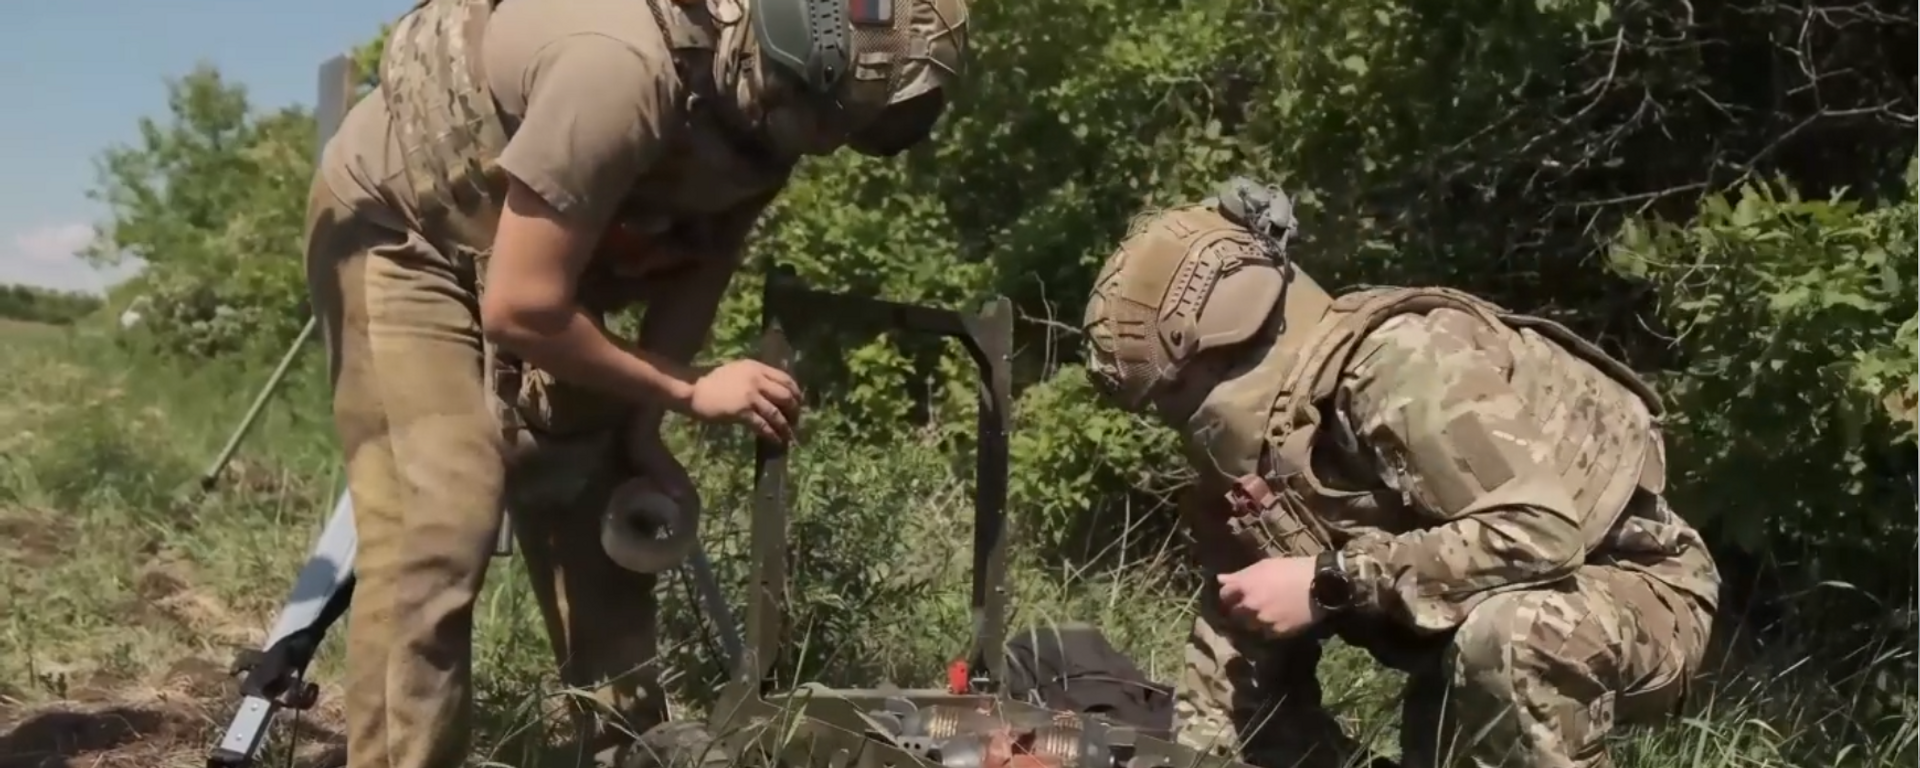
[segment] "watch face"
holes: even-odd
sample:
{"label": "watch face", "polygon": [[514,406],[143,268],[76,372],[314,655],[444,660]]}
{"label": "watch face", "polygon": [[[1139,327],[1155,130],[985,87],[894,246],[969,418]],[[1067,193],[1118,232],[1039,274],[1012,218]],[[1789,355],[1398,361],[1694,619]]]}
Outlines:
{"label": "watch face", "polygon": [[1352,596],[1352,586],[1344,573],[1331,567],[1317,572],[1312,584],[1313,598],[1325,608],[1344,608],[1350,603]]}

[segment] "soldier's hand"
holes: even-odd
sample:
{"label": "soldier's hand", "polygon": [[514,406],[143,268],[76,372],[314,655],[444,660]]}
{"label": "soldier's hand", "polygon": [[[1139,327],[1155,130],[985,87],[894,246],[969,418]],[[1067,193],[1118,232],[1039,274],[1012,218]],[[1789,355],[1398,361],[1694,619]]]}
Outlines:
{"label": "soldier's hand", "polygon": [[1233,616],[1249,623],[1272,636],[1284,639],[1296,635],[1317,623],[1322,617],[1310,596],[1315,559],[1304,557],[1268,557],[1238,571],[1218,576],[1221,605]]}
{"label": "soldier's hand", "polygon": [[735,421],[746,425],[762,438],[783,443],[791,440],[803,401],[799,387],[786,372],[754,360],[738,360],[718,367],[697,380],[694,384],[689,409],[694,417],[707,421]]}

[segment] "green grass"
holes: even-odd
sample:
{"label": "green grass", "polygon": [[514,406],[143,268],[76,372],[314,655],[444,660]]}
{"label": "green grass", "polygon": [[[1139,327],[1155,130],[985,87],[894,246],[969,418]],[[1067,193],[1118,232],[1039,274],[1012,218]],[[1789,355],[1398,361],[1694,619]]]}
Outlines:
{"label": "green grass", "polygon": [[[234,648],[259,641],[338,490],[318,354],[309,354],[212,494],[195,493],[194,483],[263,380],[263,366],[181,366],[124,352],[95,330],[7,324],[0,327],[8,362],[0,379],[0,616],[0,765],[41,750],[80,754],[72,764],[197,765],[233,700],[223,671]],[[949,474],[949,458],[911,436],[883,449],[810,445],[797,452],[793,645],[804,650],[782,675],[834,684],[933,682],[966,636],[967,492]],[[1619,764],[1641,768],[1914,765],[1916,706],[1904,649],[1860,649],[1875,658],[1858,663],[1804,646],[1733,652],[1686,715],[1665,729],[1622,733]],[[1068,619],[1098,623],[1159,680],[1175,678],[1190,605],[1170,562],[1135,563],[1100,572],[1040,566],[1030,556],[1015,567],[1016,625]],[[515,560],[497,561],[479,612],[477,652],[485,726],[479,736],[483,759],[518,765],[540,762],[541,724],[561,698],[538,617]],[[744,577],[745,448],[730,444],[689,447],[688,463],[703,483],[716,562],[737,600]],[[1396,680],[1350,649],[1337,649],[1321,672],[1331,703],[1362,734],[1384,746],[1392,742]],[[706,704],[718,672],[679,593],[663,589],[666,675],[686,712]],[[339,633],[315,669],[327,692],[302,752],[311,765],[337,757]],[[74,708],[112,715],[64,730],[45,713]]]}

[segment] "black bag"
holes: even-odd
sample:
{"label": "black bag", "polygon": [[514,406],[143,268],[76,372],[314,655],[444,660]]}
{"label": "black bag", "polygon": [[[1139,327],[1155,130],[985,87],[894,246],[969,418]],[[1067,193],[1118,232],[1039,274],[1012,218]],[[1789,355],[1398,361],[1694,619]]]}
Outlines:
{"label": "black bag", "polygon": [[1014,634],[1007,644],[1008,692],[1015,697],[1049,709],[1099,715],[1114,724],[1133,727],[1145,735],[1165,739],[1172,731],[1174,712],[1172,689],[1150,681],[1131,659],[1114,647],[1096,626],[1072,623],[1029,628]]}

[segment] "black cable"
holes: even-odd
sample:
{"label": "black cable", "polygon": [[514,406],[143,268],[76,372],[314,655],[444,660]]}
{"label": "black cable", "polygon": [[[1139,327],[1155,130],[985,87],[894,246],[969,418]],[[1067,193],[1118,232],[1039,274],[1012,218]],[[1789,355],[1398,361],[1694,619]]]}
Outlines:
{"label": "black cable", "polygon": [[[705,650],[710,657],[720,658],[726,654],[720,649],[716,628],[711,625],[712,617],[706,616],[695,584],[687,566],[683,565],[675,569],[677,573],[688,609],[694,616]],[[723,680],[733,671],[727,668],[723,673]]]}
{"label": "black cable", "polygon": [[300,730],[303,714],[300,710],[295,709],[292,723],[289,727],[288,746],[287,744],[285,763],[286,768],[293,768],[297,752]]}

